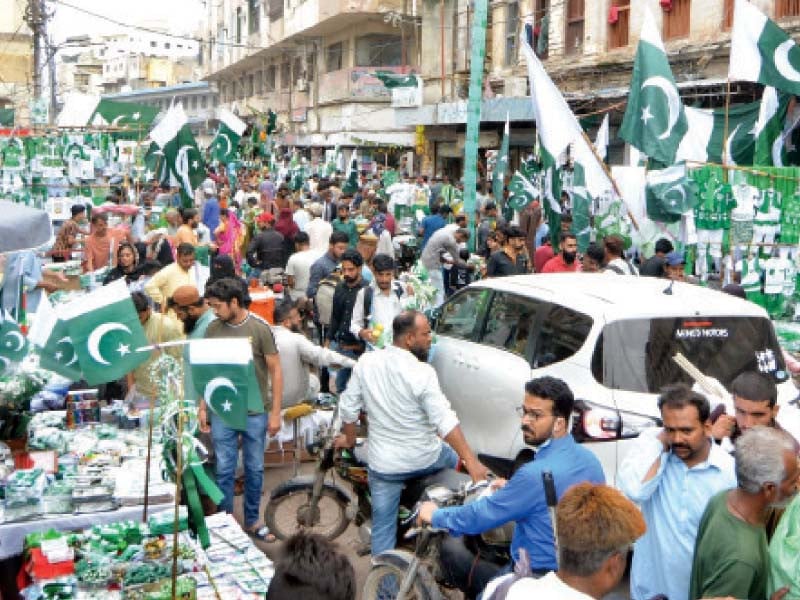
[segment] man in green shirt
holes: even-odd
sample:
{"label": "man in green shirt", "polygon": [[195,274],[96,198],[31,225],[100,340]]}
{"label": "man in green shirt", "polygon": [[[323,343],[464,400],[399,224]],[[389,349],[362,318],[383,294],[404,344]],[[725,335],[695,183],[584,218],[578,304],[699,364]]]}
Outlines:
{"label": "man in green shirt", "polygon": [[[766,600],[769,562],[766,534],[766,520],[769,508],[786,506],[797,493],[800,472],[794,440],[783,431],[766,427],[755,427],[745,432],[737,441],[735,452],[738,488],[720,493],[711,499],[700,522],[696,541],[690,585],[690,600],[715,597],[729,597],[753,600]],[[780,600],[788,591],[787,587],[773,593],[771,600]]]}
{"label": "man in green shirt", "polygon": [[260,317],[248,311],[249,297],[243,281],[235,278],[222,278],[208,286],[205,293],[207,301],[217,318],[208,325],[205,338],[248,337],[252,345],[253,359],[261,403],[248,404],[247,428],[241,432],[231,428],[213,412],[209,413],[202,398],[198,410],[198,421],[201,432],[211,432],[216,460],[216,481],[225,497],[218,508],[229,513],[233,513],[234,486],[235,472],[238,460],[239,439],[241,435],[245,480],[244,503],[244,530],[258,539],[266,541],[270,535],[266,527],[259,524],[259,508],[262,492],[264,469],[264,454],[267,432],[271,437],[281,430],[281,401],[283,393],[282,373],[277,349],[272,331],[268,323]]}
{"label": "man in green shirt", "polygon": [[355,224],[350,218],[350,211],[347,197],[343,198],[341,203],[337,206],[337,218],[333,220],[331,224],[333,231],[340,231],[344,233],[348,236],[348,243],[350,248],[356,248],[358,241],[358,232]]}

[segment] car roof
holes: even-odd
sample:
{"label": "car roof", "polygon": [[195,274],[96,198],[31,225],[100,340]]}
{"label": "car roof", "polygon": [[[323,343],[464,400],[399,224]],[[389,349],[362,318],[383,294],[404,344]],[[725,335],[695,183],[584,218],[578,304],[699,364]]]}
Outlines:
{"label": "car roof", "polygon": [[711,316],[744,316],[767,317],[766,311],[756,304],[725,293],[690,283],[674,282],[658,278],[603,274],[573,274],[560,273],[523,275],[482,280],[473,283],[470,287],[479,287],[505,291],[557,303],[591,315],[601,314],[608,320],[645,317],[687,316],[700,313]]}

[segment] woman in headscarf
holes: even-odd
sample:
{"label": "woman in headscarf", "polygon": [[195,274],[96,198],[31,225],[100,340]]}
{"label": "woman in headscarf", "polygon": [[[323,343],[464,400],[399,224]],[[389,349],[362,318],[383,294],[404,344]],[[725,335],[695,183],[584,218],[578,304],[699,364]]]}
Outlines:
{"label": "woman in headscarf", "polygon": [[227,209],[220,209],[220,224],[215,230],[215,234],[218,246],[218,254],[230,256],[237,271],[241,263],[241,256],[239,244],[239,239],[242,234],[242,227],[241,223],[236,216],[234,211]]}
{"label": "woman in headscarf", "polygon": [[218,254],[212,260],[210,266],[210,272],[209,277],[205,285],[207,289],[209,285],[220,279],[227,278],[232,278],[237,279],[239,278],[236,272],[232,258],[228,255]]}
{"label": "woman in headscarf", "polygon": [[103,281],[103,286],[124,277],[128,285],[136,281],[141,277],[141,273],[138,268],[139,258],[136,248],[128,242],[121,242],[117,250],[117,255],[116,266],[108,272]]}
{"label": "woman in headscarf", "polygon": [[298,225],[294,222],[292,209],[288,206],[280,209],[279,216],[273,228],[284,236],[284,255],[287,257],[294,253],[295,249],[294,244],[294,239],[299,230]]}

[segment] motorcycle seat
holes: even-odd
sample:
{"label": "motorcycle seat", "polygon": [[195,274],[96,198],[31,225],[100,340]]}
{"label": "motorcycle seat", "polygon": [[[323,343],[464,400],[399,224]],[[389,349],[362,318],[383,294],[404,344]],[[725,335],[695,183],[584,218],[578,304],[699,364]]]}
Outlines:
{"label": "motorcycle seat", "polygon": [[429,487],[438,485],[453,490],[457,490],[465,484],[471,482],[471,477],[467,474],[459,472],[453,469],[443,469],[443,470],[417,478],[411,479],[406,481],[404,489],[401,495],[401,505],[410,508],[419,500],[425,490]]}

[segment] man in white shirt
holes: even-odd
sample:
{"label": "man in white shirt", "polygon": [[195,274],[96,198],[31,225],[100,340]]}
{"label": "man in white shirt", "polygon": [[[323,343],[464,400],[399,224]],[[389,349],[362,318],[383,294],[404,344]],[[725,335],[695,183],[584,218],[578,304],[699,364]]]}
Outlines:
{"label": "man in white shirt", "polygon": [[333,231],[331,224],[321,218],[322,214],[322,206],[317,203],[312,203],[307,209],[313,219],[307,225],[305,230],[309,237],[311,249],[324,253],[328,247],[330,237]]}
{"label": "man in white shirt", "polygon": [[369,478],[373,517],[371,552],[376,555],[394,548],[396,541],[397,513],[401,494],[406,480],[422,476],[455,466],[459,456],[475,482],[484,479],[487,471],[466,442],[457,417],[440,388],[435,370],[426,362],[431,344],[431,330],[427,318],[417,311],[406,311],[397,316],[393,324],[393,346],[364,354],[354,368],[348,386],[338,401],[344,434],[335,441],[338,447],[351,447],[355,444],[356,424],[363,409],[369,414],[368,454]]}
{"label": "man in white shirt", "polygon": [[402,304],[405,294],[402,284],[394,279],[395,262],[388,254],[376,254],[372,261],[373,280],[369,285],[358,292],[353,308],[350,331],[356,337],[378,347],[383,347],[392,343],[392,325],[395,317],[402,312]]}
{"label": "man in white shirt", "polygon": [[306,232],[300,231],[295,236],[294,242],[296,252],[289,257],[285,272],[288,277],[288,284],[290,297],[295,301],[305,299],[310,276],[310,270],[312,265],[323,253],[310,249],[309,236]]}
{"label": "man in white shirt", "polygon": [[293,220],[301,231],[305,232],[307,226],[311,219],[311,217],[304,206],[304,202],[298,199],[294,201],[294,207]]}
{"label": "man in white shirt", "polygon": [[296,405],[310,398],[309,388],[310,381],[309,366],[322,367],[332,366],[347,368],[354,368],[356,361],[331,350],[314,344],[301,333],[301,318],[296,304],[290,300],[285,300],[275,307],[275,321],[276,325],[273,329],[275,340],[280,352],[281,360],[281,370],[284,378],[283,397],[281,405],[282,410]]}
{"label": "man in white shirt", "polygon": [[645,523],[641,513],[633,503],[612,487],[600,484],[582,483],[572,487],[561,497],[556,512],[559,573],[550,572],[540,578],[515,574],[494,579],[482,594],[484,599],[526,600],[532,598],[567,600],[600,600],[616,588],[624,575],[628,554],[632,545],[645,531]]}

